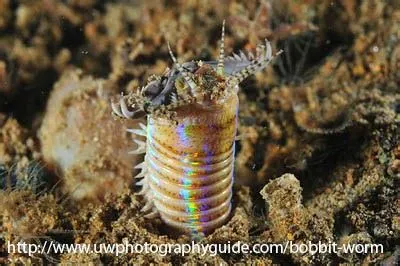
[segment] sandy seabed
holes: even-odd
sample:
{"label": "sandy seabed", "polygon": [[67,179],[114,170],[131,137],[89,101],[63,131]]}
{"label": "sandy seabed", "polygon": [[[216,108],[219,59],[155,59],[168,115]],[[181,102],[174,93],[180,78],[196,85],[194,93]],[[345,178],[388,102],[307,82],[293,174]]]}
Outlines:
{"label": "sandy seabed", "polygon": [[[131,263],[146,264],[246,264],[261,265],[284,264],[360,264],[381,263],[394,266],[400,255],[400,70],[400,0],[279,1],[275,0],[245,1],[232,0],[214,1],[170,1],[28,0],[22,1],[0,0],[0,263],[43,263],[47,262],[107,264]],[[117,257],[111,254],[51,254],[32,256],[7,252],[7,244],[21,241],[40,244],[47,240],[56,243],[191,243],[190,236],[172,234],[159,218],[145,219],[140,211],[144,203],[143,197],[136,195],[133,166],[144,159],[127,153],[136,146],[123,128],[135,126],[138,122],[116,119],[111,115],[110,101],[122,93],[129,94],[144,84],[153,75],[161,75],[172,63],[167,51],[166,38],[182,62],[193,60],[215,60],[218,56],[221,24],[226,19],[225,45],[227,54],[255,52],[257,44],[268,38],[275,51],[283,48],[284,52],[270,67],[242,83],[240,91],[239,132],[241,136],[237,144],[235,167],[235,182],[232,215],[227,223],[202,239],[200,243],[284,243],[288,241],[299,244],[311,242],[382,244],[385,252],[377,254],[240,254],[198,255],[123,254]]]}

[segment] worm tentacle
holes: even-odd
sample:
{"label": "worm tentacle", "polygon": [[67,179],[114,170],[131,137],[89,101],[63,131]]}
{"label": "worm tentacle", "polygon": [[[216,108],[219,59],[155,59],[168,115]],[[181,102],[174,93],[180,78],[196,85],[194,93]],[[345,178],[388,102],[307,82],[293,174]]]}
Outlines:
{"label": "worm tentacle", "polygon": [[[266,46],[265,51],[258,56],[257,59],[254,60],[248,65],[241,70],[235,73],[227,79],[227,84],[238,84],[248,77],[263,69],[273,60],[274,56],[272,56],[272,49],[270,44],[266,39]],[[282,53],[284,51],[280,50],[276,55],[278,55]]]}
{"label": "worm tentacle", "polygon": [[169,42],[168,43],[168,50],[171,57],[174,63],[178,69],[180,73],[184,78],[187,83],[193,92],[198,90],[198,88],[196,84],[192,78],[190,77],[190,73],[185,70],[179,62],[178,62],[171,49]]}
{"label": "worm tentacle", "polygon": [[225,75],[224,74],[224,56],[225,58],[224,46],[225,38],[224,40],[225,34],[225,19],[223,22],[220,45],[219,55],[217,67],[217,74],[221,76]]}

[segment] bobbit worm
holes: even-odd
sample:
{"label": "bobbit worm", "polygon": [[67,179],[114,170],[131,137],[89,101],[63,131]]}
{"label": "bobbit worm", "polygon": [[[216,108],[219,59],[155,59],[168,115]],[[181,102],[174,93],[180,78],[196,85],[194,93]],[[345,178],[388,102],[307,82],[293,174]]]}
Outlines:
{"label": "bobbit worm", "polygon": [[139,193],[145,197],[146,203],[142,210],[147,218],[158,216],[168,225],[181,232],[196,235],[209,233],[227,222],[232,208],[232,192],[234,169],[235,140],[237,131],[239,101],[237,96],[240,83],[249,76],[264,69],[274,58],[269,41],[257,46],[257,55],[241,53],[225,58],[224,47],[225,21],[222,27],[221,42],[218,61],[179,63],[168,44],[169,52],[175,66],[159,77],[152,77],[148,84],[130,95],[120,97],[119,101],[111,103],[114,114],[124,118],[135,119],[147,116],[147,125],[141,124],[139,129],[129,129],[130,133],[147,138],[145,142],[134,138],[138,148],[130,153],[137,154],[144,153],[144,161],[135,167],[141,171],[136,177],[140,180],[136,184],[143,187]]}

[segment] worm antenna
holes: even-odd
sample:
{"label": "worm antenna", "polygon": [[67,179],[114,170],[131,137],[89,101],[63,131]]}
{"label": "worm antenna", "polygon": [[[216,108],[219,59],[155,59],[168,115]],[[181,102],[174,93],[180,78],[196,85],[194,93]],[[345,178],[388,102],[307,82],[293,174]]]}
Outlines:
{"label": "worm antenna", "polygon": [[122,97],[121,96],[120,103],[121,111],[124,117],[128,118],[132,118],[134,116],[135,112],[131,111],[128,110],[128,107],[124,98]]}
{"label": "worm antenna", "polygon": [[224,60],[225,54],[224,49],[224,45],[225,27],[225,20],[223,20],[222,31],[221,36],[221,40],[219,54],[218,62],[217,67],[217,74],[221,76],[224,74]]}
{"label": "worm antenna", "polygon": [[117,104],[112,101],[111,100],[111,105],[113,113],[119,117],[123,117],[123,115],[120,110],[120,107],[117,105],[119,104]]}
{"label": "worm antenna", "polygon": [[167,42],[169,53],[174,63],[180,72],[191,89],[193,91],[197,91],[197,86],[193,79],[191,78],[189,74],[182,66],[177,60],[172,51],[170,46],[169,42]]}
{"label": "worm antenna", "polygon": [[[228,78],[227,83],[230,84],[238,84],[248,77],[263,69],[271,62],[274,57],[279,55],[284,51],[282,50],[278,51],[275,56],[272,56],[272,49],[270,43],[266,40],[265,52],[259,52],[259,56],[254,60],[247,66],[238,72],[234,73],[233,75]],[[259,47],[263,47],[265,46],[261,46]]]}
{"label": "worm antenna", "polygon": [[[111,102],[112,113],[121,118],[131,119],[135,119],[141,116],[141,112],[142,114],[143,112],[140,108],[136,108],[132,106],[131,107],[135,109],[129,112],[128,105],[126,102],[126,96],[122,95],[121,96],[118,103],[115,103],[112,99]],[[135,100],[139,100],[141,99],[137,99]]]}

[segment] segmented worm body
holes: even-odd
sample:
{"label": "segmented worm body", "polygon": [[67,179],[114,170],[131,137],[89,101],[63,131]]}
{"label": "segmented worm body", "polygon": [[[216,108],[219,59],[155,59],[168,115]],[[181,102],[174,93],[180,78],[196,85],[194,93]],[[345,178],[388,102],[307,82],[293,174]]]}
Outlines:
{"label": "segmented worm body", "polygon": [[146,199],[146,204],[142,209],[149,218],[159,215],[166,224],[182,232],[196,234],[208,233],[224,224],[229,219],[231,207],[234,166],[235,140],[237,130],[238,108],[238,99],[237,95],[239,83],[252,74],[265,68],[273,59],[271,46],[268,42],[258,47],[256,55],[240,53],[227,58],[224,57],[224,25],[218,62],[190,62],[180,65],[168,45],[169,52],[176,66],[163,76],[154,78],[143,88],[136,93],[121,97],[119,103],[112,103],[113,112],[118,116],[134,119],[147,113],[147,126],[142,124],[140,129],[128,130],[132,133],[146,137],[146,142],[134,139],[139,147],[131,153],[145,153],[144,162],[134,167],[141,170],[135,178],[142,178],[137,184],[143,186],[140,192]]}

